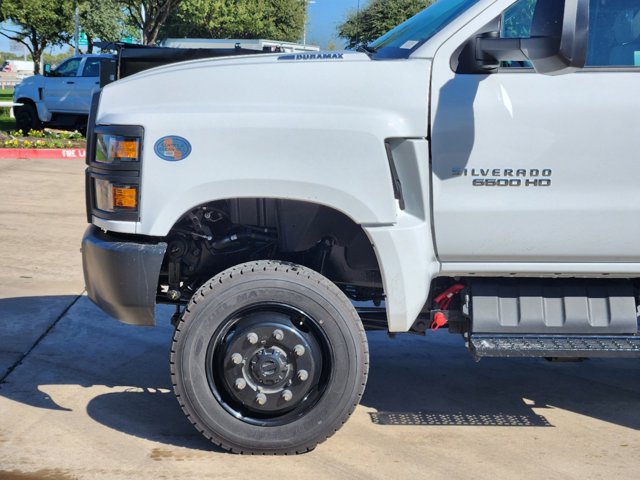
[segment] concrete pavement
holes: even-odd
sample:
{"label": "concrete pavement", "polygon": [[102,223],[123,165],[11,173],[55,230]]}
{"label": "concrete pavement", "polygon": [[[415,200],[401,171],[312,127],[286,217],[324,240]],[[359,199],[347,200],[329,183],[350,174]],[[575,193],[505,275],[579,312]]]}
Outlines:
{"label": "concrete pavement", "polygon": [[594,479],[599,478],[636,479],[640,449],[640,362],[636,360],[593,360],[580,363],[554,363],[525,359],[487,359],[475,364],[458,337],[442,332],[424,338],[402,335],[393,340],[378,332],[370,334],[371,372],[365,397],[346,426],[312,453],[293,457],[243,457],[220,452],[203,439],[186,420],[172,394],[167,362],[172,329],[169,323],[170,309],[159,308],[159,325],[154,328],[130,327],[109,319],[84,296],[78,247],[84,227],[83,163],[74,161],[4,161],[0,161],[0,244],[4,253],[0,269],[0,379],[0,479],[82,479],[321,478],[399,478],[496,479],[531,478]]}

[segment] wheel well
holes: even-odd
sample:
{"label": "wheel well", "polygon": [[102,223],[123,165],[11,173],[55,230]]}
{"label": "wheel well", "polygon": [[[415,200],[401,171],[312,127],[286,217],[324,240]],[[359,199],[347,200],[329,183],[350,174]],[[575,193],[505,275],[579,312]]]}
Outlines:
{"label": "wheel well", "polygon": [[[18,98],[20,99],[16,100],[16,103],[21,103],[25,105],[30,105],[37,109],[37,108],[34,101],[32,99],[28,98]],[[19,108],[21,107],[17,107],[15,108]]]}
{"label": "wheel well", "polygon": [[292,262],[317,271],[335,283],[354,300],[380,300],[383,296],[381,275],[374,249],[363,228],[344,214],[330,207],[296,200],[257,198],[241,198],[215,201],[201,205],[184,214],[174,225],[167,236],[168,246],[160,276],[159,301],[184,301],[209,279],[227,268],[247,261],[273,259]]}

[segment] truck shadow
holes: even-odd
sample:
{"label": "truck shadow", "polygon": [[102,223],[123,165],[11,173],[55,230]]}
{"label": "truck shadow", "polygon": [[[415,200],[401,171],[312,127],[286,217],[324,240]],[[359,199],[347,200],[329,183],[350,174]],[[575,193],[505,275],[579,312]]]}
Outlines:
{"label": "truck shadow", "polygon": [[[631,381],[640,377],[640,362],[633,360],[592,360],[587,362],[554,364],[534,359],[488,359],[476,364],[465,350],[460,338],[439,332],[426,338],[404,335],[390,341],[383,332],[369,333],[371,362],[370,379],[362,402],[376,428],[398,425],[416,425],[542,427],[554,426],[544,416],[548,408],[561,409],[630,428],[640,429],[640,385]],[[83,296],[0,385],[0,396],[39,409],[63,410],[68,415],[87,415],[97,423],[119,432],[168,445],[203,451],[218,451],[191,426],[174,397],[168,371],[168,355],[172,329],[169,320],[171,310],[159,309],[159,326],[152,328],[130,327],[109,319]],[[33,301],[33,299],[0,300],[0,312],[6,301]]]}
{"label": "truck shadow", "polygon": [[640,429],[640,385],[631,380],[640,376],[640,362],[636,359],[591,359],[580,362],[549,362],[544,359],[516,358],[489,358],[476,363],[464,349],[462,338],[439,332],[426,338],[406,336],[391,343],[384,337],[370,335],[371,369],[366,392],[361,403],[376,410],[370,416],[373,423],[380,425],[539,427],[554,427],[544,414],[551,409],[560,409],[634,429]]}

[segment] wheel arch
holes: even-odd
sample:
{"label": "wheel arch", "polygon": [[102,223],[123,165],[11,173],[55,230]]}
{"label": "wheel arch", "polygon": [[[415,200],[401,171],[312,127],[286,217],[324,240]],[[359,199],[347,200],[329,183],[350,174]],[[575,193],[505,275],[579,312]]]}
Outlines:
{"label": "wheel arch", "polygon": [[[180,229],[180,224],[192,212],[200,208],[225,209],[235,225],[244,225],[272,227],[277,229],[280,250],[284,253],[302,252],[311,248],[324,238],[331,237],[339,249],[359,248],[357,253],[346,252],[346,261],[338,267],[342,271],[321,271],[308,264],[300,263],[317,271],[333,281],[347,283],[352,279],[356,283],[376,283],[376,279],[353,278],[359,270],[380,272],[380,266],[375,251],[375,247],[363,225],[346,213],[330,205],[288,198],[266,197],[232,197],[203,203],[187,210],[175,221],[166,236],[171,237],[172,233]],[[377,283],[382,286],[381,279],[377,279]]]}
{"label": "wheel arch", "polygon": [[36,103],[35,101],[28,97],[20,97],[14,102],[17,103],[21,103],[25,105],[31,105],[37,108]]}

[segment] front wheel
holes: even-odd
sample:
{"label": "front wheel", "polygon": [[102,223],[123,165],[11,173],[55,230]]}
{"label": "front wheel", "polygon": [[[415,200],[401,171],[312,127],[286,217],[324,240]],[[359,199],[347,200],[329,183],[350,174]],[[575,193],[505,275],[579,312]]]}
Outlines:
{"label": "front wheel", "polygon": [[339,289],[323,276],[302,266],[276,261],[259,261],[233,267],[212,278],[194,295],[177,326],[173,340],[171,358],[171,373],[176,395],[185,413],[199,431],[217,445],[237,453],[268,454],[286,454],[307,452],[337,431],[353,412],[363,393],[368,371],[368,347],[361,321],[351,303]]}
{"label": "front wheel", "polygon": [[38,116],[36,107],[33,104],[27,103],[14,109],[15,114],[16,124],[17,129],[22,130],[25,135],[31,130],[40,130],[43,126]]}

